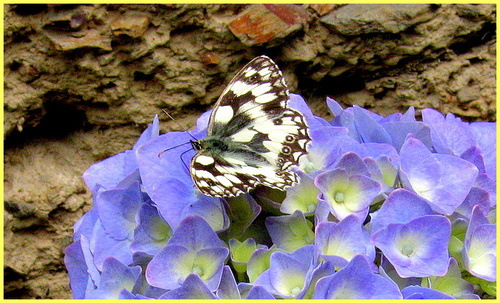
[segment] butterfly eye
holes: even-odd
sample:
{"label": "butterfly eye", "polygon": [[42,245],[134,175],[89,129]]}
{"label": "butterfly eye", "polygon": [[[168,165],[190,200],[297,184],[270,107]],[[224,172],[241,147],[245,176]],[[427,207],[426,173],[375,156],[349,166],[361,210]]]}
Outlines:
{"label": "butterfly eye", "polygon": [[281,125],[283,122],[284,121],[280,118],[276,118],[278,119],[274,119],[273,122],[275,125]]}

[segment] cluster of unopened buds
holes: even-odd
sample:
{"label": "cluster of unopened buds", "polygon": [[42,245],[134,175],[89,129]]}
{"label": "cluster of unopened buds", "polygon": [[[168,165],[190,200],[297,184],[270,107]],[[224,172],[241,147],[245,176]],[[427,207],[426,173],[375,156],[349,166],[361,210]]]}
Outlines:
{"label": "cluster of unopened buds", "polygon": [[467,123],[451,114],[445,116],[433,109],[422,109],[422,122],[416,119],[414,109],[384,117],[357,106],[345,109],[333,100],[327,99],[328,106],[335,118],[330,122],[314,115],[301,97],[292,93],[289,107],[301,112],[308,123],[311,140],[309,151],[296,169],[301,182],[283,192],[263,187],[234,198],[224,199],[202,195],[195,187],[186,166],[194,152],[180,147],[161,153],[167,149],[205,136],[209,112],[199,117],[196,129],[189,133],[176,130],[159,136],[159,123],[156,117],[132,149],[93,165],[84,174],[85,181],[93,194],[93,208],[75,224],[74,242],[66,248],[65,261],[74,298],[157,299],[263,299],[286,298],[315,299],[474,299],[485,295],[496,296],[496,190],[496,124],[487,122]]}

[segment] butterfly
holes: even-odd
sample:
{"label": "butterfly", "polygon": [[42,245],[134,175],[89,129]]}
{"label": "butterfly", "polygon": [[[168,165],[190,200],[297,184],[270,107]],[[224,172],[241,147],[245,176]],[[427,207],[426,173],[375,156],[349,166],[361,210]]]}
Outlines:
{"label": "butterfly", "polygon": [[249,191],[260,185],[283,190],[300,182],[296,173],[290,170],[293,166],[297,166],[301,157],[307,154],[309,144],[311,140],[307,123],[301,113],[288,107],[289,91],[284,78],[277,65],[268,56],[260,56],[253,59],[236,74],[222,93],[215,105],[208,121],[207,138],[191,141],[191,145],[197,152],[191,160],[190,171],[194,183],[201,193],[215,197],[233,197]]}

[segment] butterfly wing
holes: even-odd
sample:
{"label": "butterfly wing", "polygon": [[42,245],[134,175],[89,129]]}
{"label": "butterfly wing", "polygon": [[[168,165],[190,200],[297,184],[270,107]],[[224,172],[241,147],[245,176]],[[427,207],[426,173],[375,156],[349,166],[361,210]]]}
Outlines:
{"label": "butterfly wing", "polygon": [[277,65],[269,57],[261,56],[254,59],[236,74],[218,100],[211,115],[207,132],[208,138],[199,141],[205,145],[191,161],[191,173],[196,186],[206,195],[223,197],[234,196],[252,189],[259,184],[282,190],[298,182],[298,176],[289,170],[292,166],[297,165],[300,158],[307,153],[307,147],[310,140],[307,124],[301,113],[286,107],[289,95],[285,81]]}

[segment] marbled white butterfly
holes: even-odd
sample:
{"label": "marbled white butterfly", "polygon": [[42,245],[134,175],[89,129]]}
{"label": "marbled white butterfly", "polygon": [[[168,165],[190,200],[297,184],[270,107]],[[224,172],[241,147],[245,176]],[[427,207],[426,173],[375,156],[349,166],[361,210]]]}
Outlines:
{"label": "marbled white butterfly", "polygon": [[282,190],[295,184],[299,179],[296,173],[288,170],[293,166],[298,164],[299,159],[307,153],[308,145],[311,140],[308,133],[308,127],[302,114],[287,107],[289,92],[283,76],[276,64],[268,56],[260,56],[255,58],[239,71],[220,96],[209,119],[207,138],[190,142],[197,153],[191,161],[191,175],[198,189],[205,195],[216,197],[231,197],[253,190],[258,184]]}

